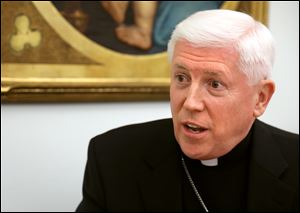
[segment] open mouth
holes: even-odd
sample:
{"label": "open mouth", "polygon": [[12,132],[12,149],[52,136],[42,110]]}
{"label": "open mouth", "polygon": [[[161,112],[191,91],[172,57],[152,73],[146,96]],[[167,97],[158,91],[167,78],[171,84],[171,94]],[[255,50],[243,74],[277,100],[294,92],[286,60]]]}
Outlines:
{"label": "open mouth", "polygon": [[195,133],[199,133],[203,132],[207,130],[208,129],[194,124],[187,123],[185,124],[184,125],[185,129],[189,131],[190,132]]}

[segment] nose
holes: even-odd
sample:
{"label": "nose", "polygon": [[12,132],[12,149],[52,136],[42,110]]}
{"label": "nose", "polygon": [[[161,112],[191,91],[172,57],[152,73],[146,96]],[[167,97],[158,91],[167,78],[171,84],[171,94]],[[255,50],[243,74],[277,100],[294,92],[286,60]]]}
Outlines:
{"label": "nose", "polygon": [[199,86],[191,86],[189,89],[189,90],[185,99],[185,101],[183,107],[189,111],[193,111],[192,112],[196,111],[200,112],[204,110],[205,108],[204,99],[205,95],[203,90],[204,89]]}

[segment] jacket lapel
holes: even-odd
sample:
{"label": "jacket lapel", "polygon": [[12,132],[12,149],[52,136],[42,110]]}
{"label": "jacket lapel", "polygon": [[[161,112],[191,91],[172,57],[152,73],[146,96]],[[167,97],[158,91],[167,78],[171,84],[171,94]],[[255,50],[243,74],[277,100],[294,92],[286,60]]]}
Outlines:
{"label": "jacket lapel", "polygon": [[[145,164],[143,168],[141,168],[141,173],[139,179],[139,184],[143,201],[144,201],[145,211],[182,211],[182,176],[180,164],[180,155],[179,151],[177,147],[177,143],[174,138],[170,143],[166,143],[166,141],[162,141],[160,145],[163,145],[155,150],[147,150],[147,153],[157,153],[155,156],[153,155],[146,154],[145,160]],[[170,137],[168,140],[170,141]]]}
{"label": "jacket lapel", "polygon": [[294,192],[283,182],[279,178],[287,168],[287,163],[283,157],[278,146],[273,142],[274,138],[271,134],[259,121],[255,121],[253,132],[253,138],[252,153],[250,163],[249,183],[248,194],[248,211],[284,211],[290,209],[294,198]]}

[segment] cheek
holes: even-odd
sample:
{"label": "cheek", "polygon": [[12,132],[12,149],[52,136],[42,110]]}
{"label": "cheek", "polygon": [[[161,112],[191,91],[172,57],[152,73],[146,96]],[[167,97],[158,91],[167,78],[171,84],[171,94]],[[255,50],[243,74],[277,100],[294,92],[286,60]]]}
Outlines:
{"label": "cheek", "polygon": [[171,110],[173,114],[174,114],[174,113],[179,111],[181,107],[181,103],[182,103],[184,98],[183,97],[183,93],[179,90],[175,88],[176,87],[171,85],[170,90],[170,100]]}
{"label": "cheek", "polygon": [[[216,117],[218,125],[219,123],[222,127],[221,128],[222,131],[229,129],[236,129],[234,128],[240,129],[244,125],[244,121],[246,124],[249,122],[253,119],[253,103],[251,97],[239,96],[235,98],[225,103],[226,102],[216,104],[214,110]],[[235,126],[236,124],[236,127],[232,127]]]}
{"label": "cheek", "polygon": [[251,103],[250,105],[249,97],[245,97],[245,95],[241,94],[231,94],[225,97],[212,97],[208,99],[207,100],[207,107],[210,108],[210,112],[212,116],[219,120],[227,123],[227,121],[230,122],[230,120],[233,120],[241,115],[242,115],[251,108]]}

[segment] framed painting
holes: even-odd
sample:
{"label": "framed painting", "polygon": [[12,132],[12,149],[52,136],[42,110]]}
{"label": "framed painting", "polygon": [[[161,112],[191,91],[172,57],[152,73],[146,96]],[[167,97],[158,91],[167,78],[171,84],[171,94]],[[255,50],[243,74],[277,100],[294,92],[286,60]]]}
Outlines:
{"label": "framed painting", "polygon": [[[136,1],[118,4],[112,1],[51,1],[1,1],[1,102],[18,102],[107,101],[169,100],[169,66],[166,51],[167,42],[172,30],[176,24],[190,14],[199,10],[221,8],[242,11],[267,24],[267,2],[261,1],[198,1],[194,3],[162,1],[158,2]],[[145,21],[149,31],[145,30],[142,35],[136,25],[139,21]],[[148,17],[139,20],[138,13]]]}

